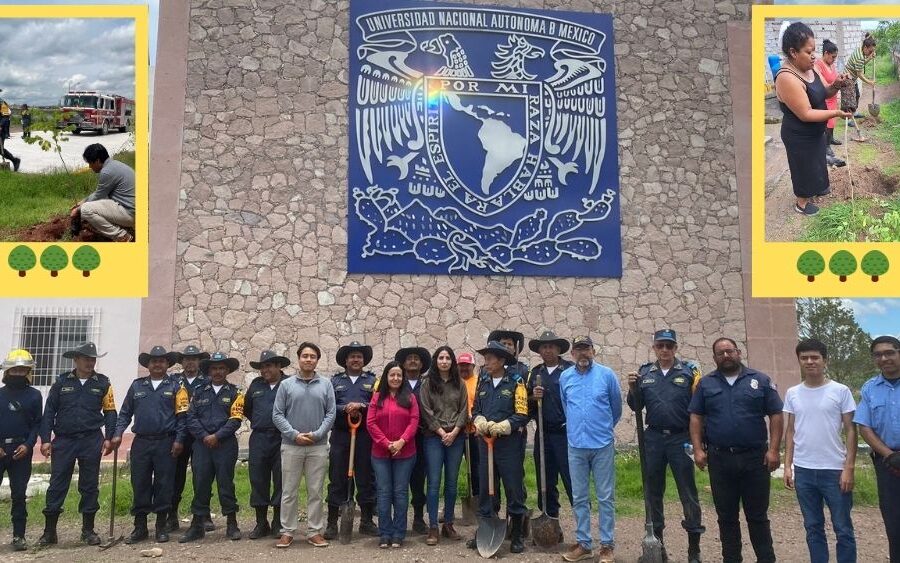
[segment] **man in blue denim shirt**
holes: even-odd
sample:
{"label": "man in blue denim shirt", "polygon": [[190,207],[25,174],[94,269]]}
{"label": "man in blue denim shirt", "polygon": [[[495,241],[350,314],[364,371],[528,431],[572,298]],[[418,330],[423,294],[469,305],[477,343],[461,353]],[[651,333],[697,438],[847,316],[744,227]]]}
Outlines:
{"label": "man in blue denim shirt", "polygon": [[614,503],[615,476],[614,457],[614,427],[622,415],[622,397],[618,379],[611,369],[594,361],[594,347],[590,336],[577,336],[572,343],[572,356],[576,364],[566,369],[560,377],[560,393],[567,423],[568,459],[573,491],[574,509],[576,520],[576,545],[563,556],[568,561],[593,558],[590,519],[589,480],[592,474],[599,506],[600,551],[597,559],[598,563],[612,563],[614,559],[615,508]]}
{"label": "man in blue denim shirt", "polygon": [[865,383],[861,390],[861,399],[854,418],[862,437],[871,448],[876,473],[880,507],[889,543],[890,561],[900,561],[900,504],[897,500],[900,496],[900,340],[891,336],[882,336],[873,340],[871,347],[872,356],[881,373]]}

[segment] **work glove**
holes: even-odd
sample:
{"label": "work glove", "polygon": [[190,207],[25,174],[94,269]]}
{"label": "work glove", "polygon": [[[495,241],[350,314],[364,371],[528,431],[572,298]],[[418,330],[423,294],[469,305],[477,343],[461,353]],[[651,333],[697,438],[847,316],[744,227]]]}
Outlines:
{"label": "work glove", "polygon": [[473,420],[473,424],[475,428],[477,433],[482,436],[488,435],[488,431],[490,423],[484,416],[478,416]]}
{"label": "work glove", "polygon": [[895,475],[900,476],[900,451],[895,451],[883,459],[883,463],[889,470],[889,471]]}
{"label": "work glove", "polygon": [[496,437],[499,436],[506,436],[510,435],[512,431],[511,424],[508,419],[503,421],[493,423],[490,430],[492,435]]}

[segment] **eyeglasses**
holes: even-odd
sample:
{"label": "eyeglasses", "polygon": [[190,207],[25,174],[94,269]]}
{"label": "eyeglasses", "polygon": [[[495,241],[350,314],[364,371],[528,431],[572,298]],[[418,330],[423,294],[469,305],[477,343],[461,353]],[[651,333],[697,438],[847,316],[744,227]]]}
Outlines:
{"label": "eyeglasses", "polygon": [[664,341],[662,342],[657,342],[654,344],[654,348],[659,349],[673,350],[676,346],[676,343],[669,341]]}
{"label": "eyeglasses", "polygon": [[881,358],[885,358],[885,359],[894,357],[898,354],[898,350],[885,350],[887,351],[876,352],[872,352],[873,359],[877,360]]}
{"label": "eyeglasses", "polygon": [[724,350],[720,350],[715,352],[715,356],[720,357],[729,356],[733,356],[737,355],[741,352],[740,351],[736,349],[728,349]]}

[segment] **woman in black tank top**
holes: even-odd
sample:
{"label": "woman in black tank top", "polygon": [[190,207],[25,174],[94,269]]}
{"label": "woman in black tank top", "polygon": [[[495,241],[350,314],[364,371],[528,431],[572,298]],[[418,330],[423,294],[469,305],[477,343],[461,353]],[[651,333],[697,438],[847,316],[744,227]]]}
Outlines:
{"label": "woman in black tank top", "polygon": [[850,117],[846,112],[826,109],[825,99],[836,94],[848,79],[843,75],[826,88],[814,67],[816,41],[812,31],[805,23],[797,22],[792,24],[785,30],[782,41],[782,50],[785,56],[785,64],[775,77],[776,93],[784,116],[781,129],[782,140],[785,145],[794,193],[797,199],[794,210],[805,215],[814,215],[819,208],[808,200],[813,197],[830,193],[826,158],[826,122],[833,117]]}

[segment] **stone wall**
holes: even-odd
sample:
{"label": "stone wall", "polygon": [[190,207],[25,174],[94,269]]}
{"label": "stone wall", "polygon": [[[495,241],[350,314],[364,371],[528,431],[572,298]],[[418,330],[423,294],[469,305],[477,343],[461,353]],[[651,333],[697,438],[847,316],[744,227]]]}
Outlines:
{"label": "stone wall", "polygon": [[294,356],[294,345],[307,338],[320,343],[325,354],[320,369],[335,370],[333,355],[340,343],[356,337],[374,345],[376,371],[398,347],[415,343],[431,348],[446,342],[458,349],[480,347],[492,328],[519,329],[531,338],[546,326],[567,337],[589,332],[599,346],[598,360],[623,374],[649,358],[651,332],[666,325],[679,332],[683,355],[711,367],[710,343],[723,334],[744,343],[746,333],[726,36],[727,22],[748,20],[749,4],[708,0],[604,2],[585,0],[490,0],[495,5],[614,13],[624,276],[620,279],[347,275],[346,271],[348,36],[348,1],[311,0],[304,4],[283,0],[195,0],[191,7],[175,284],[175,346],[198,342],[206,349],[227,351],[247,361],[269,346]]}
{"label": "stone wall", "polygon": [[[829,39],[838,46],[838,56],[836,62],[838,68],[842,69],[848,56],[861,45],[866,32],[862,28],[859,20],[795,20],[802,21],[811,27],[816,39],[816,55],[821,56],[823,39]],[[765,32],[766,46],[765,55],[774,54],[782,55],[781,44],[779,40],[779,34],[783,20],[766,20]],[[764,61],[768,73],[769,69],[768,62]],[[771,78],[771,74],[767,75]]]}

